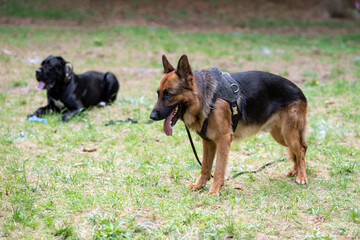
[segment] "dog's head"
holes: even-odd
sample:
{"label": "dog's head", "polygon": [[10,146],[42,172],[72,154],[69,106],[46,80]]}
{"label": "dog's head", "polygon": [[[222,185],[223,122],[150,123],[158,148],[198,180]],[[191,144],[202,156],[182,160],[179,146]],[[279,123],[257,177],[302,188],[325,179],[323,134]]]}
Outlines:
{"label": "dog's head", "polygon": [[193,74],[187,56],[185,55],[182,56],[179,61],[176,69],[172,66],[163,54],[162,59],[164,70],[163,76],[162,77],[157,91],[158,95],[158,99],[149,117],[153,120],[161,120],[165,119],[163,127],[164,131],[167,136],[172,136],[172,127],[177,123],[178,119],[182,117],[186,111],[189,104],[189,95],[193,93],[194,84],[193,79]]}
{"label": "dog's head", "polygon": [[36,78],[38,82],[37,90],[40,90],[44,88],[49,89],[53,88],[57,83],[61,83],[67,81],[68,76],[72,73],[72,67],[68,67],[66,62],[63,58],[59,56],[55,57],[50,55],[42,61],[41,66],[41,67],[36,70]]}

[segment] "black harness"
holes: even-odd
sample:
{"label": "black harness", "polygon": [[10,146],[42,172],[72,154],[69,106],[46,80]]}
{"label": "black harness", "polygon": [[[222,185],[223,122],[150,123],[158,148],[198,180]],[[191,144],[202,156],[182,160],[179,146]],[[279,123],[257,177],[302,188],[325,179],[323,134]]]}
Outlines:
{"label": "black harness", "polygon": [[[241,116],[239,107],[237,103],[237,100],[240,94],[240,88],[238,83],[232,78],[230,74],[226,72],[222,72],[217,68],[213,68],[209,70],[212,76],[216,79],[217,83],[217,87],[210,106],[210,111],[208,116],[210,115],[215,106],[216,100],[220,98],[228,102],[230,106],[230,108],[232,115],[232,129],[234,133]],[[202,128],[198,133],[200,137],[206,140],[211,140],[206,137],[207,126],[208,124],[208,118],[206,118],[203,123]]]}

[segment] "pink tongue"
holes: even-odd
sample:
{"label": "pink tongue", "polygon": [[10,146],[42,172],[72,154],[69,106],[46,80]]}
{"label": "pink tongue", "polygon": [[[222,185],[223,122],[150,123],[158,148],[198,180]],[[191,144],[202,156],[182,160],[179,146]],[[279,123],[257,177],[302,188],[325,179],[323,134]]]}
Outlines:
{"label": "pink tongue", "polygon": [[171,120],[172,119],[174,115],[175,109],[174,109],[172,113],[165,119],[163,125],[163,129],[164,131],[167,136],[171,136],[172,135],[172,131]]}
{"label": "pink tongue", "polygon": [[36,89],[36,90],[40,90],[44,88],[45,87],[45,83],[41,81],[40,81]]}

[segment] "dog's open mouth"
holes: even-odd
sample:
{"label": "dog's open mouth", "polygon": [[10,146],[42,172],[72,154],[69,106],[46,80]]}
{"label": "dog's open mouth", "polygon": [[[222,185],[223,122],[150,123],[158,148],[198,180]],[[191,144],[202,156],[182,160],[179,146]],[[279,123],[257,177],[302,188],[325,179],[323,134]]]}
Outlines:
{"label": "dog's open mouth", "polygon": [[37,85],[36,90],[41,90],[46,86],[45,82],[39,81],[38,86]]}
{"label": "dog's open mouth", "polygon": [[50,89],[51,88],[55,85],[55,81],[49,82],[51,83],[46,83],[42,81],[39,81],[38,86],[37,85],[36,90],[41,90],[45,88],[46,86],[46,89]]}
{"label": "dog's open mouth", "polygon": [[171,136],[172,134],[172,129],[173,127],[181,116],[182,116],[185,110],[185,107],[183,103],[181,103],[177,105],[176,106],[168,117],[165,118],[163,125],[163,129],[165,133],[167,136]]}

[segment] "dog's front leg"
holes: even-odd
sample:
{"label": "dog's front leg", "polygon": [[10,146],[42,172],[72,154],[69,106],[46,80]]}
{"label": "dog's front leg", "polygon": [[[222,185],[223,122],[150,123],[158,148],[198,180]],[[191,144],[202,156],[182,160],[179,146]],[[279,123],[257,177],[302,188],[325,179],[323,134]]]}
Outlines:
{"label": "dog's front leg", "polygon": [[198,190],[204,187],[207,181],[210,180],[211,176],[211,172],[212,166],[216,151],[216,145],[214,142],[205,140],[203,138],[203,161],[202,163],[200,176],[195,183],[196,184],[190,184],[186,187]]}
{"label": "dog's front leg", "polygon": [[70,117],[74,116],[80,112],[81,112],[82,109],[80,107],[79,109],[71,110],[73,111],[68,110],[63,113],[62,117],[62,121],[67,122],[69,118]]}
{"label": "dog's front leg", "polygon": [[45,113],[49,113],[52,110],[56,110],[55,107],[49,104],[47,106],[41,107],[36,110],[33,114],[30,114],[26,117],[29,118],[33,116],[35,116],[39,117],[43,114]]}
{"label": "dog's front leg", "polygon": [[208,194],[213,195],[219,195],[221,187],[224,185],[225,174],[228,156],[229,154],[231,143],[233,139],[233,133],[228,133],[224,135],[216,142],[217,148],[217,156],[215,169],[214,176],[214,180]]}

